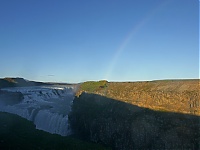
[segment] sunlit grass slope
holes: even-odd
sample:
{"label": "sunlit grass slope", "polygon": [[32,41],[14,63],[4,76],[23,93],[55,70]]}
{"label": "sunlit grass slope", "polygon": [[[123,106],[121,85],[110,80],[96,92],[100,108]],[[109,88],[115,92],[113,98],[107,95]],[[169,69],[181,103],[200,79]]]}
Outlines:
{"label": "sunlit grass slope", "polygon": [[200,99],[199,94],[200,88],[198,79],[194,79],[192,80],[165,80],[137,82],[109,82],[105,81],[93,82],[86,82],[81,85],[79,91],[77,92],[77,96],[81,94],[83,91],[88,93],[92,93],[112,98],[128,103],[136,105],[142,107],[149,108],[155,110],[173,112],[200,115]]}

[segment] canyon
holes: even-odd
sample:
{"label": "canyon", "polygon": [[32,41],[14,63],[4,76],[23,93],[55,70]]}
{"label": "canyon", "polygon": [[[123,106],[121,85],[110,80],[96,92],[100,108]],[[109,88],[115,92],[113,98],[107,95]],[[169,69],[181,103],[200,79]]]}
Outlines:
{"label": "canyon", "polygon": [[72,136],[85,141],[97,143],[113,149],[125,150],[126,149],[200,149],[200,116],[199,79],[185,80],[161,80],[151,81],[129,82],[109,82],[105,80],[99,81],[91,81],[75,84],[36,83],[20,79],[16,80],[7,78],[5,82],[0,82],[0,111],[16,114],[34,123],[36,129],[63,136]]}

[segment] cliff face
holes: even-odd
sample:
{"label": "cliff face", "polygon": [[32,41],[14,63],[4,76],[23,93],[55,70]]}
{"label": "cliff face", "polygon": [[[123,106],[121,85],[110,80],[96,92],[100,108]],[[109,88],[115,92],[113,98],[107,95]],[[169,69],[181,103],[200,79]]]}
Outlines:
{"label": "cliff face", "polygon": [[110,83],[106,82],[96,83],[88,83],[83,86],[81,84],[79,92],[77,92],[77,96],[74,100],[71,113],[69,116],[70,123],[72,128],[77,135],[83,138],[110,146],[114,149],[192,149],[200,149],[200,131],[199,127],[200,123],[199,110],[199,80],[175,80],[173,81],[161,81],[145,82],[123,83]]}
{"label": "cliff face", "polygon": [[97,143],[100,143],[111,147],[114,149],[124,150],[131,149],[199,149],[200,143],[198,143],[200,140],[199,121],[200,117],[196,116],[183,114],[155,111],[145,108],[140,107],[120,101],[102,96],[94,94],[82,93],[79,98],[75,97],[71,113],[69,116],[71,127],[76,134],[81,137]]}
{"label": "cliff face", "polygon": [[23,99],[24,98],[22,93],[20,92],[15,92],[1,91],[0,89],[0,106],[1,104],[6,105],[13,105],[21,102]]}
{"label": "cliff face", "polygon": [[104,88],[98,87],[92,91],[85,90],[80,88],[79,94],[83,91],[87,92],[88,93],[93,93],[101,95],[107,97],[119,100],[127,103],[136,105],[142,107],[149,108],[153,110],[158,110],[163,111],[183,113],[189,114],[200,115],[200,99],[199,95],[200,89],[199,80],[164,80],[162,81],[140,82],[127,82],[121,83],[113,82],[109,83],[107,82],[105,87]]}

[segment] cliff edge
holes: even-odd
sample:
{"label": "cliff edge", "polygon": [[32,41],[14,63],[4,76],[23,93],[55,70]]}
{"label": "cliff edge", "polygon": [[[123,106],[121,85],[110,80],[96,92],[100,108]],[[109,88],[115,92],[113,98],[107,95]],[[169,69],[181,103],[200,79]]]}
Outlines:
{"label": "cliff edge", "polygon": [[193,79],[191,80],[165,80],[137,82],[108,82],[104,80],[96,82],[86,82],[81,85],[79,90],[76,95],[79,96],[83,92],[96,94],[110,98],[116,99],[123,102],[136,105],[137,106],[147,108],[154,110],[164,111],[169,112],[174,112],[188,114],[192,114],[200,116],[200,99],[199,95],[200,89],[200,84],[199,79]]}

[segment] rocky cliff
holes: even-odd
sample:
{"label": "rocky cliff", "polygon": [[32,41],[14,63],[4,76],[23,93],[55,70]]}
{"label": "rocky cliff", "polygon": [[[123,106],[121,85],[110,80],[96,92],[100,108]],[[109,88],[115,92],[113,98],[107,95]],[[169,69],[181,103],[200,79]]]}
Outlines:
{"label": "rocky cliff", "polygon": [[200,123],[199,110],[199,80],[173,80],[167,81],[138,82],[128,83],[110,83],[105,81],[84,83],[80,86],[79,92],[77,92],[77,96],[74,100],[72,110],[69,116],[70,124],[74,131],[74,133],[81,137],[92,141],[110,146],[114,149],[192,149],[200,149],[200,131],[199,127]]}
{"label": "rocky cliff", "polygon": [[[198,79],[194,80],[164,80],[158,81],[136,82],[101,82],[101,85],[97,84],[97,86],[92,89],[86,88],[85,85],[82,85],[77,95],[80,95],[82,91],[89,93],[93,93],[104,96],[110,98],[116,99],[127,103],[136,105],[142,107],[149,108],[153,110],[156,110],[172,112],[176,112],[188,114],[200,115],[200,96],[199,98],[200,92],[200,83]],[[90,87],[92,83],[83,83]],[[93,83],[93,85],[97,83]]]}

